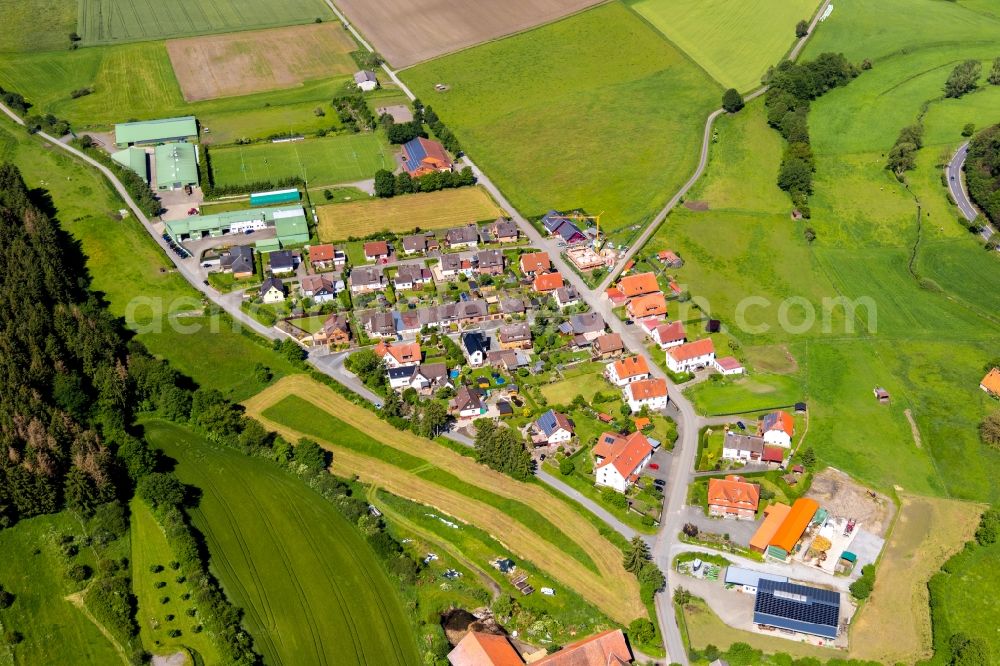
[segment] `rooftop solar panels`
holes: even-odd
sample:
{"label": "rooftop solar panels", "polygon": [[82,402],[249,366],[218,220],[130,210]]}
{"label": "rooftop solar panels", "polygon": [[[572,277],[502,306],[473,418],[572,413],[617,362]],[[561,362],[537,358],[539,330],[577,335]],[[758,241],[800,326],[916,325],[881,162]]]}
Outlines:
{"label": "rooftop solar panels", "polygon": [[760,579],[755,600],[754,617],[755,623],[833,639],[837,638],[840,604],[840,595],[836,592],[789,583]]}

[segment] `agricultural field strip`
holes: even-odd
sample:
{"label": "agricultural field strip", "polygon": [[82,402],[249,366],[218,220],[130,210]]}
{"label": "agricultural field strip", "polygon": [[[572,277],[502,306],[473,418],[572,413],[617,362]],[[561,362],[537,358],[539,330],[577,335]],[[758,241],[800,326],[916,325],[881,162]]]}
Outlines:
{"label": "agricultural field strip", "polygon": [[644,614],[635,579],[622,568],[620,551],[600,535],[596,528],[563,501],[556,501],[543,489],[514,480],[429,441],[401,431],[373,417],[370,412],[346,400],[328,388],[303,375],[295,375],[283,379],[244,403],[248,413],[293,441],[304,435],[262,416],[265,410],[289,395],[297,396],[393,448],[422,458],[498,495],[530,505],[579,544],[594,561],[600,573],[596,575],[578,561],[553,548],[551,544],[493,507],[428,481],[398,467],[328,442],[323,443],[336,449],[333,469],[339,473],[348,470],[390,491],[432,506],[506,538],[505,545],[514,552],[544,566],[564,583],[620,621],[626,622]]}

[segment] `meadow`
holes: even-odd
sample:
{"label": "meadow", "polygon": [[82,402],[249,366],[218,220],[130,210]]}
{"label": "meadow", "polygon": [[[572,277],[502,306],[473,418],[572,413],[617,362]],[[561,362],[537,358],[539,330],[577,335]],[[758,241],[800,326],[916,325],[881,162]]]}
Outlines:
{"label": "meadow", "polygon": [[278,5],[261,0],[242,1],[225,0],[221,2],[203,3],[196,0],[181,0],[170,3],[159,3],[148,0],[78,0],[78,31],[85,44],[90,45],[150,40],[187,35],[245,30],[312,22],[317,18],[332,21],[333,17],[328,7],[318,0],[288,0]]}
{"label": "meadow", "polygon": [[64,0],[0,0],[0,16],[4,16],[4,30],[0,32],[0,53],[58,50],[67,49],[70,44],[69,35],[77,29],[77,10],[75,3]]}
{"label": "meadow", "polygon": [[[627,242],[636,232],[629,227],[650,219],[695,168],[705,116],[719,104],[722,89],[646,23],[622,4],[610,3],[527,32],[476,47],[404,70],[402,77],[426,105],[432,106],[458,137],[462,145],[518,209],[526,215],[540,215],[551,209],[584,209],[593,215],[603,212],[602,225],[616,241]],[[446,83],[451,89],[441,93],[433,91],[436,83]]]}
{"label": "meadow", "polygon": [[[80,663],[106,664],[127,663],[125,657],[88,617],[65,597],[77,591],[65,574],[67,563],[55,541],[60,534],[80,534],[81,524],[69,511],[20,521],[16,526],[0,531],[0,562],[17,565],[4,567],[0,584],[16,597],[9,609],[0,611],[0,618],[4,631],[19,631],[24,637],[24,641],[13,647],[5,646],[0,657],[0,662],[15,664],[57,664]],[[97,564],[89,549],[83,549],[77,559],[93,568]]]}
{"label": "meadow", "polygon": [[[193,650],[206,663],[218,663],[219,655],[208,634],[194,629],[200,622],[194,600],[182,598],[191,594],[191,582],[183,579],[170,565],[176,558],[157,519],[145,503],[137,499],[130,502],[132,588],[137,600],[136,618],[140,631],[140,637],[146,650],[157,655],[169,655],[185,649]],[[171,637],[169,632],[176,629],[181,632],[181,636]]]}
{"label": "meadow", "polygon": [[[183,482],[202,489],[200,505],[190,511],[194,526],[205,535],[213,569],[230,600],[245,611],[245,623],[266,661],[275,664],[411,664],[419,661],[416,644],[395,590],[357,530],[328,502],[297,479],[265,461],[213,446],[188,429],[167,422],[151,421],[145,424],[145,435],[150,444],[177,461],[175,472]],[[333,661],[330,644],[339,646]]]}
{"label": "meadow", "polygon": [[265,142],[244,146],[232,146],[216,148],[210,154],[213,174],[217,186],[233,185],[264,180],[273,182],[286,178],[298,176],[317,186],[351,182],[372,178],[376,170],[395,167],[391,148],[379,134],[362,133],[278,143]]}
{"label": "meadow", "polygon": [[303,375],[287,377],[244,403],[248,413],[292,441],[306,435],[334,452],[333,472],[343,476],[358,475],[363,482],[375,483],[394,494],[441,509],[496,536],[503,535],[504,545],[520,557],[544,563],[548,572],[615,619],[624,623],[645,614],[634,578],[622,569],[620,550],[602,537],[593,523],[563,499],[556,499],[539,485],[515,481],[431,441],[397,430],[328,388]]}
{"label": "meadow", "polygon": [[385,199],[370,199],[316,207],[319,218],[318,233],[321,240],[328,241],[344,240],[350,237],[361,238],[380,231],[403,233],[416,229],[427,230],[447,228],[480,221],[492,220],[504,214],[481,187],[464,187],[423,193],[418,193]]}
{"label": "meadow", "polygon": [[629,0],[628,5],[660,31],[674,44],[682,50],[724,87],[746,92],[759,87],[761,76],[784,56],[796,40],[794,29],[798,21],[811,19],[819,3],[815,0],[753,0],[737,3],[715,0]]}

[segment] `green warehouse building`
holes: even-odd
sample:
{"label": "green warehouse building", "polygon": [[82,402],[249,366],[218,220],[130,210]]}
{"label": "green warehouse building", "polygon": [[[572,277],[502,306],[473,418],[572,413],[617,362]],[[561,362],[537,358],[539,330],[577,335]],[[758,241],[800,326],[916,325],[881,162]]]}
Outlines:
{"label": "green warehouse building", "polygon": [[145,149],[134,147],[130,147],[111,154],[112,159],[117,163],[135,172],[148,183],[150,179],[148,157]]}
{"label": "green warehouse building", "polygon": [[121,148],[137,145],[152,145],[164,142],[186,141],[190,138],[196,139],[198,134],[197,122],[194,116],[181,117],[115,124],[115,144]]}
{"label": "green warehouse building", "polygon": [[304,207],[300,206],[291,206],[226,212],[213,215],[194,216],[172,221],[166,223],[166,232],[177,242],[202,239],[208,237],[214,238],[269,228],[275,228],[275,238],[258,240],[255,248],[261,252],[268,252],[294,245],[303,244],[309,241],[309,230]]}
{"label": "green warehouse building", "polygon": [[189,185],[197,185],[198,181],[197,154],[197,148],[195,144],[174,142],[157,145],[154,150],[156,190],[177,190]]}

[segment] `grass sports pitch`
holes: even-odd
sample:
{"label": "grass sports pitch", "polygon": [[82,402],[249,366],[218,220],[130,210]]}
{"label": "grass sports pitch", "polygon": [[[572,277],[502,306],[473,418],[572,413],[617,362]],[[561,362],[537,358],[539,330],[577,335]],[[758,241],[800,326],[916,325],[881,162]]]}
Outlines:
{"label": "grass sports pitch", "polygon": [[629,5],[659,30],[707,71],[721,85],[747,91],[760,86],[761,77],[769,66],[775,65],[790,48],[795,40],[794,27],[799,20],[810,20],[818,5],[818,0],[742,0],[736,3],[725,0],[633,0]]}
{"label": "grass sports pitch", "polygon": [[326,241],[344,240],[352,236],[363,237],[379,231],[406,232],[419,228],[424,230],[446,228],[495,218],[504,213],[480,187],[464,187],[425,193],[419,193],[385,199],[377,199],[321,206],[317,208],[319,218],[318,233],[321,240]]}
{"label": "grass sports pitch", "polygon": [[[360,533],[328,502],[303,483],[265,461],[211,445],[186,428],[154,420],[145,425],[147,441],[178,461],[176,473],[182,481],[204,491],[198,508],[191,510],[193,524],[205,535],[213,567],[231,600],[246,612],[244,620],[266,662],[278,664],[412,664],[420,661],[410,626],[395,591]],[[338,645],[338,658],[334,661],[328,647]]]}
{"label": "grass sports pitch", "polygon": [[378,134],[353,134],[278,143],[261,143],[244,146],[223,147],[211,151],[210,156],[215,183],[220,186],[259,181],[276,181],[284,178],[298,176],[306,179],[311,187],[357,181],[372,178],[377,169],[394,167],[394,161],[390,147]]}
{"label": "grass sports pitch", "polygon": [[222,0],[208,3],[195,0],[175,0],[171,2],[157,2],[153,0],[78,0],[78,32],[86,45],[150,40],[189,35],[246,30],[312,22],[317,18],[334,19],[329,9],[321,0],[286,0],[278,4],[264,0]]}

